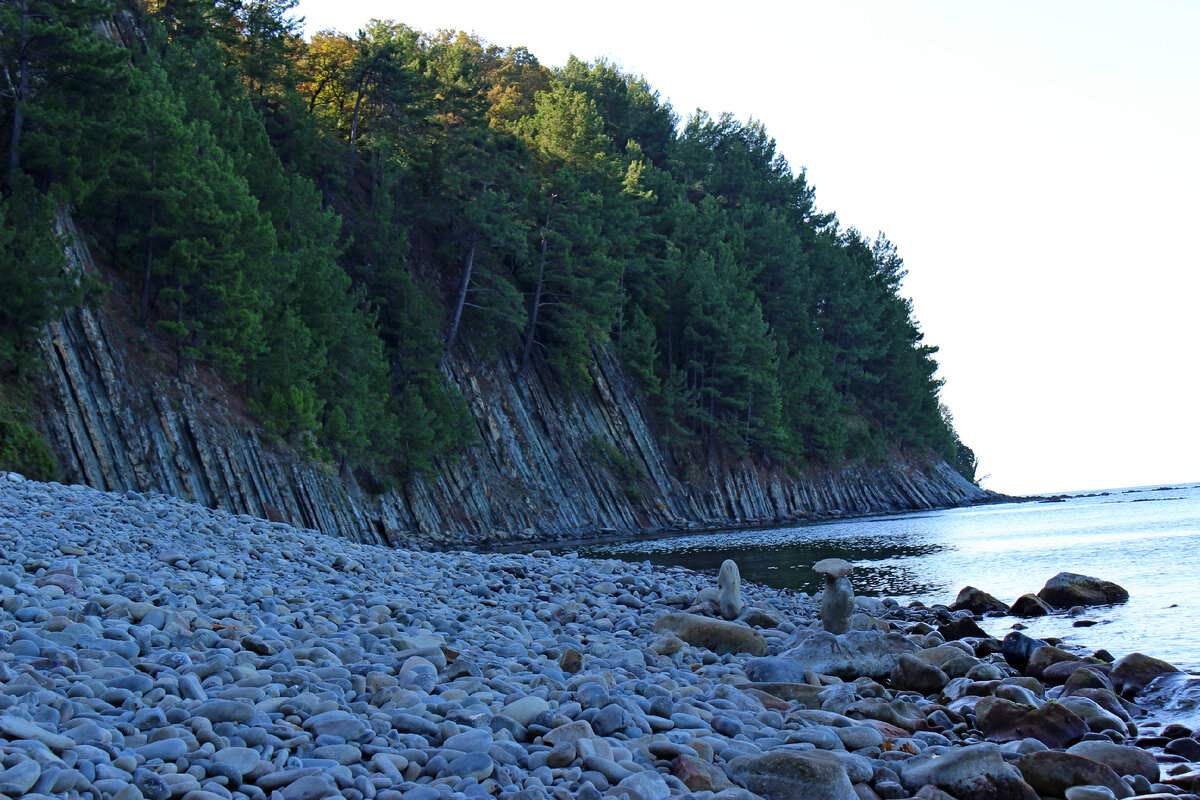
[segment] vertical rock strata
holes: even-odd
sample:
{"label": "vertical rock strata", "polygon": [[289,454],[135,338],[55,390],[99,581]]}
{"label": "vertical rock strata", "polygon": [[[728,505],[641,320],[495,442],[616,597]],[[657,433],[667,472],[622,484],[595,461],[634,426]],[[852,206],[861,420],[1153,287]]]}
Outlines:
{"label": "vertical rock strata", "polygon": [[[651,429],[645,408],[610,350],[598,348],[592,368],[593,388],[577,395],[564,392],[543,371],[520,375],[511,359],[490,363],[468,356],[449,362],[446,374],[463,390],[477,422],[480,443],[458,461],[440,464],[434,477],[377,495],[370,494],[349,474],[304,458],[281,444],[266,441],[251,420],[215,380],[191,374],[180,380],[169,375],[170,356],[150,352],[137,332],[125,334],[116,315],[82,307],[51,326],[40,343],[44,360],[43,425],[60,459],[65,480],[107,490],[157,491],[232,512],[276,519],[365,542],[389,544],[480,544],[501,539],[567,537],[608,529],[623,532],[714,523],[739,524],[946,506],[969,502],[985,495],[943,463],[897,463],[792,476],[745,459],[686,474]],[[641,476],[635,485],[598,461],[597,446],[611,447]],[[89,266],[89,256],[77,236],[68,256],[77,264]]]}

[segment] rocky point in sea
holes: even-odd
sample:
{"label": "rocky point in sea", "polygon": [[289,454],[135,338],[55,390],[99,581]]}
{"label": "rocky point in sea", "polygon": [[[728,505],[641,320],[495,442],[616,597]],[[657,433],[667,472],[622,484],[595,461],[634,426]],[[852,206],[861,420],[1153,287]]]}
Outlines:
{"label": "rocky point in sea", "polygon": [[897,799],[1195,797],[1200,744],[1184,726],[1151,724],[1134,703],[1180,673],[1146,656],[1093,657],[1043,641],[962,635],[973,612],[856,597],[846,633],[825,631],[817,598],[734,581],[730,566],[720,587],[692,571],[547,554],[432,553],[369,546],[154,495],[105,493],[0,474],[0,794],[5,797],[176,800],[534,798]]}

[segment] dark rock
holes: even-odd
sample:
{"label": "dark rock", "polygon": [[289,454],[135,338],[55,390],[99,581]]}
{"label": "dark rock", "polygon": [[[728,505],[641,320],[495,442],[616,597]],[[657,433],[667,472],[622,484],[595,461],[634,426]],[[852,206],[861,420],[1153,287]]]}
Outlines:
{"label": "dark rock", "polygon": [[971,617],[963,616],[943,625],[938,626],[937,631],[946,641],[951,641],[968,638],[985,638],[989,636]]}
{"label": "dark rock", "polygon": [[1046,645],[1044,641],[1033,638],[1019,632],[1013,631],[1006,635],[1002,641],[1002,647],[1001,652],[1007,662],[1016,669],[1023,671],[1027,665],[1031,654],[1036,648]]}
{"label": "dark rock", "polygon": [[1068,572],[1062,572],[1052,577],[1036,595],[1053,608],[1070,608],[1074,606],[1104,605],[1122,603],[1128,601],[1129,595],[1125,589],[1114,583],[1096,578]]}
{"label": "dark rock", "polygon": [[760,755],[749,755],[736,758],[728,766],[729,774],[750,791],[777,800],[859,800],[845,769],[840,760],[831,753],[823,751],[798,751],[776,750]]}
{"label": "dark rock", "polygon": [[905,653],[899,656],[896,666],[891,670],[890,679],[892,687],[897,689],[914,691],[924,694],[932,694],[938,692],[951,680],[944,671],[937,667],[926,663],[916,656]]}
{"label": "dark rock", "polygon": [[1153,755],[1141,749],[1104,741],[1082,741],[1067,749],[1068,753],[1085,757],[1106,765],[1119,775],[1143,775],[1151,782],[1158,782],[1160,775],[1159,765]]}
{"label": "dark rock", "polygon": [[1025,618],[1030,618],[1048,615],[1052,613],[1051,607],[1035,594],[1027,593],[1018,598],[1009,608],[1009,613],[1014,616]]}
{"label": "dark rock", "polygon": [[1081,662],[1080,656],[1060,648],[1049,645],[1045,645],[1034,649],[1024,670],[1026,675],[1040,679],[1045,669],[1051,665],[1063,662]]}
{"label": "dark rock", "polygon": [[951,610],[967,610],[974,614],[1007,614],[1010,608],[1003,602],[986,592],[972,586],[968,586],[960,590],[954,603],[950,606]]}
{"label": "dark rock", "polygon": [[1134,697],[1155,679],[1166,673],[1179,672],[1177,668],[1167,662],[1139,653],[1131,653],[1118,660],[1113,666],[1112,677],[1114,687],[1119,693],[1128,697]]}
{"label": "dark rock", "polygon": [[928,784],[959,798],[974,800],[1039,800],[1037,793],[1023,781],[1019,771],[1003,760],[998,744],[982,743],[950,750],[936,755],[918,756],[903,763],[902,784],[908,791],[918,792]]}
{"label": "dark rock", "polygon": [[1046,684],[1057,685],[1068,685],[1075,688],[1113,688],[1109,676],[1112,669],[1108,666],[1086,658],[1081,660],[1066,660],[1051,664],[1043,668],[1040,679]]}
{"label": "dark rock", "polygon": [[565,673],[572,674],[578,673],[582,668],[582,654],[577,650],[573,648],[567,648],[559,658],[559,666]]}
{"label": "dark rock", "polygon": [[1016,731],[1016,727],[1021,720],[1035,708],[1035,707],[995,697],[984,697],[975,705],[976,727],[988,739],[999,742],[1009,742],[1024,737]]}
{"label": "dark rock", "polygon": [[704,791],[719,792],[732,785],[724,771],[715,765],[686,754],[680,754],[671,762],[671,774],[678,778],[691,792],[700,792]]}
{"label": "dark rock", "polygon": [[1167,739],[1190,737],[1194,735],[1194,731],[1185,725],[1178,723],[1171,723],[1163,727],[1161,732],[1161,736]]}
{"label": "dark rock", "polygon": [[1052,748],[1062,748],[1079,741],[1089,730],[1087,723],[1077,714],[1059,703],[1051,701],[1030,712],[1017,722],[1013,729],[1023,738],[1035,738]]}
{"label": "dark rock", "polygon": [[1164,746],[1164,751],[1170,754],[1181,756],[1191,762],[1195,762],[1200,761],[1200,741],[1190,737],[1173,739]]}
{"label": "dark rock", "polygon": [[1062,797],[1068,788],[1081,785],[1102,786],[1111,790],[1118,799],[1132,797],[1134,793],[1129,785],[1108,766],[1080,755],[1049,750],[1023,756],[1015,763],[1025,781],[1035,789],[1040,795]]}

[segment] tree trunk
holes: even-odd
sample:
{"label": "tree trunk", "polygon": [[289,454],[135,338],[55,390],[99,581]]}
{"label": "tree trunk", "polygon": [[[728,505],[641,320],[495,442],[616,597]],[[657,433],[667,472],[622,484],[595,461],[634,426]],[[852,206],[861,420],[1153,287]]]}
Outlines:
{"label": "tree trunk", "polygon": [[538,271],[533,302],[530,313],[530,318],[523,348],[520,369],[522,373],[527,369],[533,346],[541,301],[544,274],[548,248],[549,228],[555,196],[551,195],[549,208],[548,208],[544,227]]}
{"label": "tree trunk", "polygon": [[470,283],[478,236],[477,230],[471,235],[470,244],[464,262],[457,295],[456,302],[451,324],[446,342],[446,352],[449,353],[454,343],[459,326]]}
{"label": "tree trunk", "polygon": [[[150,301],[150,291],[154,253],[155,231],[157,208],[157,198],[151,200],[145,259],[142,278],[139,314],[141,327],[145,327],[148,322],[148,313]],[[153,189],[157,189],[156,164],[157,163],[155,142],[152,136],[151,141],[151,179],[150,184]]]}
{"label": "tree trunk", "polygon": [[20,0],[20,27],[18,47],[18,84],[13,101],[13,116],[10,137],[9,157],[6,184],[10,192],[14,189],[17,173],[20,167],[20,155],[19,151],[21,134],[23,129],[23,104],[29,93],[29,74],[30,68],[26,27],[29,14],[28,0]]}
{"label": "tree trunk", "polygon": [[356,145],[360,112],[363,96],[363,89],[366,79],[366,72],[358,84],[352,119],[352,123],[349,141],[349,149],[348,172],[350,190],[353,191],[353,187],[355,171]]}

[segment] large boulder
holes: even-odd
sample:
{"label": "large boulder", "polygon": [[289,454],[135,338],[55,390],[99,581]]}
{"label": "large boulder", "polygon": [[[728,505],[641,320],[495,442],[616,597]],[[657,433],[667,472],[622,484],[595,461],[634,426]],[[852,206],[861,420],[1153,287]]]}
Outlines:
{"label": "large boulder", "polygon": [[[783,653],[779,659],[796,665],[788,677],[759,677],[751,676],[752,680],[801,682],[806,670],[850,680],[863,676],[878,679],[887,676],[896,665],[901,654],[916,652],[919,648],[901,634],[872,631],[851,631],[839,636],[822,631],[809,635],[795,647]],[[751,668],[747,664],[747,675],[751,674]]]}
{"label": "large boulder", "polygon": [[1068,748],[1066,752],[1087,758],[1106,765],[1119,775],[1144,775],[1152,784],[1160,780],[1160,770],[1158,762],[1152,754],[1139,748],[1122,745],[1106,741],[1082,741]]}
{"label": "large boulder", "polygon": [[1006,614],[1010,611],[1007,605],[995,597],[984,591],[972,586],[965,586],[958,594],[954,603],[950,606],[950,610],[967,610],[974,614]]}
{"label": "large boulder", "polygon": [[1035,594],[1027,593],[1016,599],[1009,608],[1009,613],[1014,616],[1025,618],[1039,617],[1051,614],[1052,610],[1049,605]]}
{"label": "large boulder", "polygon": [[729,774],[751,792],[777,800],[859,800],[842,761],[828,751],[776,750],[759,755],[749,755],[736,758],[727,766]]}
{"label": "large boulder", "polygon": [[669,632],[691,645],[702,647],[718,653],[747,653],[754,656],[763,656],[767,649],[766,640],[752,628],[741,624],[687,613],[668,613],[659,618],[654,627],[655,632]]}
{"label": "large boulder", "polygon": [[974,639],[984,639],[989,638],[989,634],[980,627],[971,616],[964,615],[937,627],[937,631],[945,641],[952,641],[969,638]]}
{"label": "large boulder", "polygon": [[1178,672],[1177,668],[1167,662],[1136,652],[1122,657],[1113,665],[1112,676],[1114,687],[1118,692],[1127,697],[1134,697],[1159,676],[1167,673]]}
{"label": "large boulder", "polygon": [[890,673],[890,684],[894,689],[914,691],[924,695],[934,694],[947,685],[950,679],[946,673],[936,666],[927,663],[914,655],[904,653],[899,655],[897,663]]}
{"label": "large boulder", "polygon": [[898,763],[902,765],[901,783],[906,790],[916,793],[929,784],[958,798],[970,798],[974,800],[1039,800],[1037,793],[1024,782],[1019,771],[1004,761],[999,746],[992,743],[982,743],[949,750],[943,753],[918,756]]}
{"label": "large boulder", "polygon": [[1090,730],[1086,721],[1071,709],[1059,702],[1051,702],[1035,707],[995,697],[984,697],[975,704],[976,724],[985,737],[993,741],[1006,742],[1029,738],[1037,739],[1049,747],[1064,747],[1080,740]]}
{"label": "large boulder", "polygon": [[1111,791],[1119,799],[1135,796],[1133,790],[1113,769],[1099,762],[1077,754],[1049,750],[1030,754],[1022,757],[1015,763],[1025,781],[1043,796],[1063,797],[1067,789],[1073,786],[1103,786]]}
{"label": "large boulder", "polygon": [[1111,582],[1088,576],[1066,572],[1062,572],[1052,577],[1036,595],[1052,607],[1066,609],[1074,606],[1107,605],[1127,602],[1129,594],[1123,587]]}

